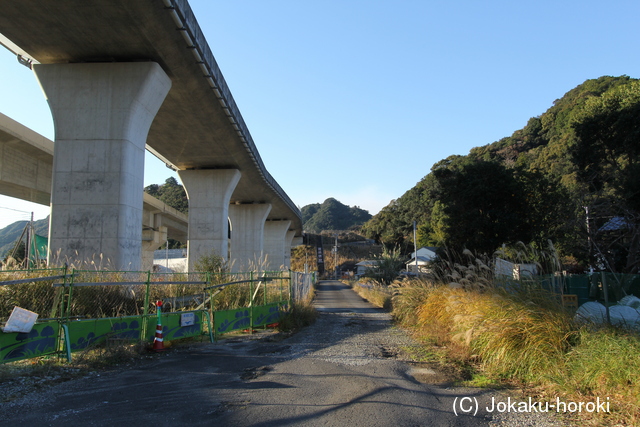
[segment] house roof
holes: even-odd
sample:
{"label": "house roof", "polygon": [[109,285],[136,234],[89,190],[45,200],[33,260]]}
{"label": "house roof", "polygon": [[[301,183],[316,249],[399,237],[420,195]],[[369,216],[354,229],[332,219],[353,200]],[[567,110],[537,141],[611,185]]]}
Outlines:
{"label": "house roof", "polygon": [[364,260],[366,261],[362,261],[356,264],[358,266],[369,266],[376,265],[378,262],[374,260]]}
{"label": "house roof", "polygon": [[618,216],[612,218],[606,223],[601,227],[600,227],[598,231],[615,231],[624,229],[629,227],[629,221],[623,217]]}

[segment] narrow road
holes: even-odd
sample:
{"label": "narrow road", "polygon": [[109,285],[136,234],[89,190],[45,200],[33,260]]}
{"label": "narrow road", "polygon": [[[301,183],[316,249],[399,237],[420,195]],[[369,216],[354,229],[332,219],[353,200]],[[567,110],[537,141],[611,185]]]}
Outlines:
{"label": "narrow road", "polygon": [[480,409],[476,416],[454,414],[454,401],[463,397],[476,398],[482,409],[489,403],[491,392],[484,390],[442,387],[419,382],[416,369],[399,357],[402,346],[415,345],[404,332],[392,326],[389,315],[367,303],[342,283],[329,281],[319,283],[315,304],[320,313],[318,321],[298,334],[278,342],[265,339],[268,334],[227,339],[215,344],[202,343],[185,349],[173,350],[143,365],[71,381],[0,407],[0,425],[59,426],[65,425],[108,426],[129,424],[163,426],[193,425],[244,426],[454,426],[488,425],[490,417]]}

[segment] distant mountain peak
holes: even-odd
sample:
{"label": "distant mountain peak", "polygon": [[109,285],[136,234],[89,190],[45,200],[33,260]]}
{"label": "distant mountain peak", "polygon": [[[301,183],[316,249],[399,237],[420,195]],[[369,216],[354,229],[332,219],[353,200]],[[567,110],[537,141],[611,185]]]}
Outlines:
{"label": "distant mountain peak", "polygon": [[312,204],[305,206],[301,209],[303,220],[303,227],[306,232],[317,233],[328,230],[349,230],[359,227],[372,217],[369,212],[356,206],[352,207],[343,204],[335,198],[328,198],[321,204]]}

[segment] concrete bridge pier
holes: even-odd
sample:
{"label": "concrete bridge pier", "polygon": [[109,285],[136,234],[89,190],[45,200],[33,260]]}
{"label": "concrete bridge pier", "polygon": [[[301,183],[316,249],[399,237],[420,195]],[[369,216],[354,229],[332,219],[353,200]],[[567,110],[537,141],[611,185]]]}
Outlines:
{"label": "concrete bridge pier", "polygon": [[232,272],[246,271],[255,268],[262,269],[261,263],[264,250],[264,228],[267,217],[272,207],[270,204],[231,204],[229,210],[229,217],[231,224],[231,260],[233,261]]}
{"label": "concrete bridge pier", "polygon": [[189,201],[189,213],[188,242],[187,257],[188,271],[195,271],[195,262],[204,255],[209,255],[213,252],[227,261],[228,255],[229,203],[234,190],[240,179],[241,175],[240,171],[236,169],[201,169],[197,170],[181,170],[177,172],[185,188]]}
{"label": "concrete bridge pier", "polygon": [[144,211],[143,213],[147,216],[147,222],[151,226],[143,226],[142,233],[142,265],[141,269],[144,271],[152,269],[153,265],[155,250],[166,243],[168,236],[168,228],[162,225],[162,215],[156,213]]}
{"label": "concrete bridge pier", "polygon": [[284,266],[287,270],[291,268],[291,251],[295,235],[295,231],[291,230],[287,230],[285,238],[284,255],[285,259],[284,262]]}
{"label": "concrete bridge pier", "polygon": [[266,269],[272,271],[279,270],[283,267],[287,268],[287,263],[285,253],[288,248],[290,253],[290,244],[287,248],[286,242],[286,238],[291,222],[290,220],[269,220],[265,222],[264,235],[264,252],[267,257],[267,264]]}
{"label": "concrete bridge pier", "polygon": [[131,63],[83,63],[39,64],[32,66],[51,108],[55,127],[55,137],[50,227],[50,261],[84,261],[103,256],[103,266],[116,269],[137,270],[141,267],[144,153],[148,131],[171,86],[171,80],[157,63],[151,62]]}

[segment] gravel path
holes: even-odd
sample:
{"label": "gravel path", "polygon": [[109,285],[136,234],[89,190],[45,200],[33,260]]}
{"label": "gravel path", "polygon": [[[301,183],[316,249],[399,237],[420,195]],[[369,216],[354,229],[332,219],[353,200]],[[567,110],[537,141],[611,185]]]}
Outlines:
{"label": "gravel path", "polygon": [[[417,344],[402,330],[393,326],[389,315],[365,302],[350,289],[339,282],[324,282],[319,285],[315,303],[320,315],[315,324],[281,341],[271,331],[224,340],[216,344],[203,343],[187,348],[172,350],[141,365],[66,382],[0,405],[0,425],[56,426],[61,425],[116,425],[133,421],[161,426],[190,425],[284,426],[290,425],[327,426],[419,426],[428,425],[556,426],[561,424],[548,414],[490,414],[484,410],[494,399],[506,402],[507,396],[488,390],[447,386],[445,376],[410,361],[402,350]],[[479,406],[475,415],[458,412],[460,400],[465,398]]]}

